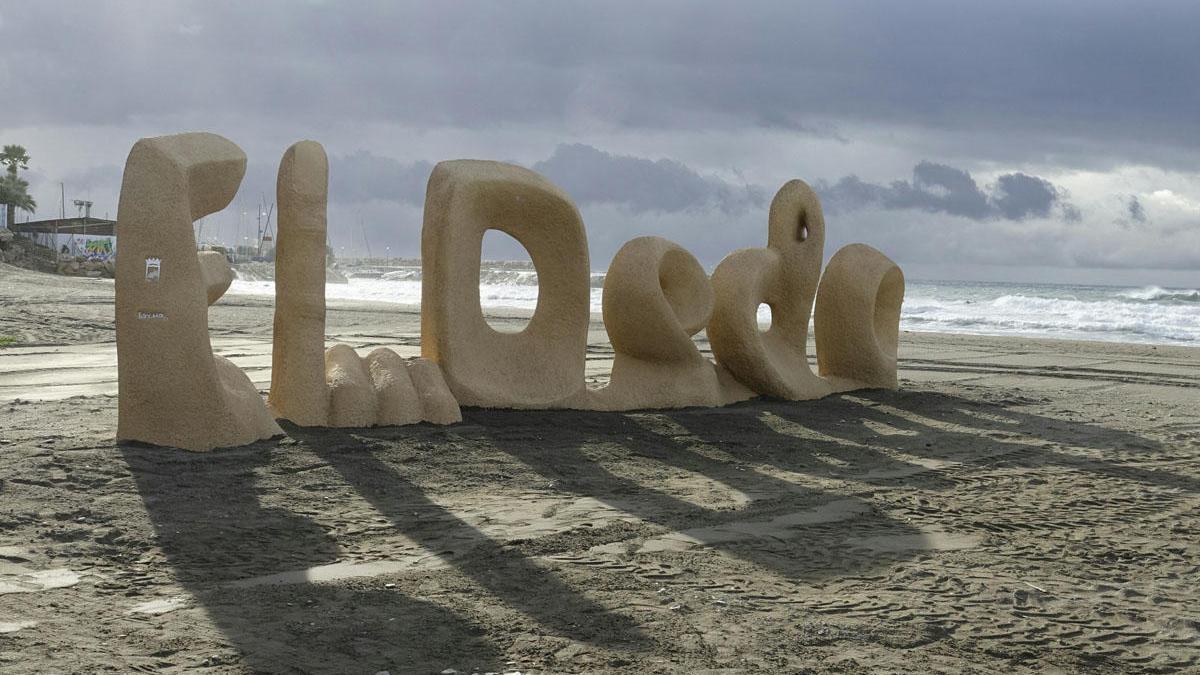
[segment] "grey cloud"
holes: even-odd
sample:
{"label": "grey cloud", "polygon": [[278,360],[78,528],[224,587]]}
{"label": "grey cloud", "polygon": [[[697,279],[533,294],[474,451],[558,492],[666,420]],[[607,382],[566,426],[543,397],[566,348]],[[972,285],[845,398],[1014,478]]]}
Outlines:
{"label": "grey cloud", "polygon": [[330,201],[349,203],[376,200],[392,201],[419,207],[424,204],[426,186],[433,166],[430,162],[420,161],[405,163],[389,157],[378,156],[366,151],[360,151],[352,154],[330,158]]}
{"label": "grey cloud", "polygon": [[634,213],[658,212],[665,213],[711,209],[730,214],[762,207],[767,199],[765,193],[758,186],[733,184],[717,177],[703,175],[681,163],[670,159],[652,160],[638,157],[614,155],[584,144],[558,145],[551,157],[532,165],[534,170],[547,176],[581,204],[612,204],[621,206]]}
{"label": "grey cloud", "polygon": [[914,167],[912,181],[897,180],[886,186],[868,183],[855,176],[847,176],[833,184],[819,183],[816,187],[830,211],[848,211],[870,206],[891,210],[913,209],[964,217],[975,220],[1000,219],[1019,221],[1034,217],[1049,217],[1056,209],[1067,221],[1078,221],[1079,210],[1067,201],[1065,192],[1045,179],[1017,172],[1001,175],[989,193],[984,192],[968,171],[942,164],[923,161]]}
{"label": "grey cloud", "polygon": [[80,190],[101,190],[115,193],[119,191],[123,175],[123,168],[115,165],[101,165],[73,171],[64,174],[61,181],[73,191]]}
{"label": "grey cloud", "polygon": [[[415,126],[569,125],[580,111],[623,129],[739,129],[764,125],[802,133],[829,127],[896,125],[959,133],[959,145],[970,146],[980,134],[1003,135],[1005,151],[1033,158],[1049,151],[1046,143],[1157,162],[1165,149],[1200,151],[1200,56],[1200,4],[1178,0],[1144,5],[1109,0],[1069,3],[1030,2],[947,4],[823,0],[801,3],[606,2],[300,3],[272,0],[249,3],[135,3],[40,0],[6,16],[3,33],[7,49],[0,84],[13,98],[5,117],[9,124],[122,123],[184,113],[218,116],[231,110],[265,119],[281,116],[319,129],[328,124],[385,121]],[[580,88],[585,82],[605,83],[597,97]]]}
{"label": "grey cloud", "polygon": [[1127,214],[1131,221],[1141,224],[1147,222],[1147,216],[1143,207],[1137,195],[1130,195],[1127,202]]}
{"label": "grey cloud", "polygon": [[931,211],[937,211],[974,218],[984,218],[989,212],[988,199],[967,171],[945,165],[923,161],[913,168],[913,179],[911,183],[899,181],[893,183],[891,194],[885,196],[885,206],[889,208],[918,208]]}
{"label": "grey cloud", "polygon": [[1082,214],[1079,208],[1073,204],[1065,201],[1060,201],[1058,205],[1058,209],[1061,214],[1063,220],[1069,223],[1078,223],[1082,221]]}
{"label": "grey cloud", "polygon": [[[735,247],[760,244],[765,238],[767,193],[759,186],[738,184],[703,174],[679,161],[612,154],[588,145],[558,145],[549,157],[530,166],[565,190],[579,206],[584,217],[594,263],[602,267],[625,241],[647,233],[670,237],[688,246],[704,263],[713,264]],[[364,254],[368,244],[376,254],[388,245],[394,255],[419,255],[421,210],[433,162],[422,160],[407,162],[366,151],[330,156],[329,236],[333,246]],[[230,212],[213,216],[209,231],[234,238],[246,235],[249,224],[236,231],[240,210],[251,212],[241,222],[253,222],[253,205],[264,198],[268,204],[274,200],[276,165],[252,161]],[[486,256],[521,256],[518,244],[495,236],[484,244]]]}
{"label": "grey cloud", "polygon": [[992,203],[1003,217],[1013,220],[1022,220],[1029,217],[1046,217],[1050,215],[1051,209],[1060,198],[1060,192],[1048,180],[1020,173],[999,176],[993,195]]}
{"label": "grey cloud", "polygon": [[[726,213],[742,212],[749,208],[761,207],[767,198],[758,186],[733,184],[716,177],[705,176],[680,162],[668,159],[653,160],[637,157],[610,154],[587,144],[558,145],[551,156],[534,164],[531,168],[547,177],[565,190],[578,204],[614,204],[635,213],[657,212],[666,213],[714,209]],[[349,205],[375,200],[388,201],[418,207],[424,204],[426,186],[434,163],[422,160],[407,162],[365,151],[330,157],[330,201]]]}

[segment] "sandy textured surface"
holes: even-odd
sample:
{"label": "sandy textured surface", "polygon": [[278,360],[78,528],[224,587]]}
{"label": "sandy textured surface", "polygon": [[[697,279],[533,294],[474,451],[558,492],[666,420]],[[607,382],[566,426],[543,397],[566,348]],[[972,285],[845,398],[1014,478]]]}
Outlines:
{"label": "sandy textured surface", "polygon": [[[861,392],[802,404],[756,400],[726,408],[634,413],[496,412],[466,409],[462,425],[331,431],[288,429],[291,438],[206,455],[113,444],[116,414],[111,282],[51,277],[0,267],[0,332],[23,342],[0,350],[0,672],[302,672],[343,673],[506,672],[1184,672],[1200,667],[1200,349],[913,334],[901,334],[901,392]],[[269,378],[271,307],[264,298],[226,297],[211,310],[214,344],[264,388]],[[328,332],[359,347],[393,345],[405,356],[418,353],[416,312],[383,305],[337,305],[330,308]],[[588,360],[592,380],[602,382],[612,353],[595,325]]]}

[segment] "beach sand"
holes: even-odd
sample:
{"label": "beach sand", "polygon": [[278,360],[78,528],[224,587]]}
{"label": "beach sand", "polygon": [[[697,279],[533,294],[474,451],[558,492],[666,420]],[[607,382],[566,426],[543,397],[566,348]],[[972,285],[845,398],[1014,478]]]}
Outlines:
{"label": "beach sand", "polygon": [[[901,390],[859,392],[803,403],[757,400],[725,408],[621,413],[465,411],[462,425],[318,431],[287,426],[288,438],[205,454],[115,444],[116,381],[111,282],[56,277],[0,266],[0,334],[21,341],[0,351],[0,673],[142,671],[375,673],[750,672],[1177,672],[1200,667],[1200,348],[906,333],[901,340]],[[214,348],[242,366],[263,389],[269,380],[271,299],[230,295],[210,310]],[[328,311],[329,337],[361,347],[392,345],[408,356],[419,352],[419,316],[415,308],[339,302]],[[611,352],[597,323],[589,351],[589,380],[602,383]]]}

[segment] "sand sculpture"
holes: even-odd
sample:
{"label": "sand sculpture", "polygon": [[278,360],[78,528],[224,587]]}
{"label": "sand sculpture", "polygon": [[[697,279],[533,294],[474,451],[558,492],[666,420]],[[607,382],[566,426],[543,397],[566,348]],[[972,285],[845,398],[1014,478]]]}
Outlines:
{"label": "sand sculpture", "polygon": [[[324,346],[328,162],[321,144],[306,140],[289,147],[279,167],[277,193],[279,209],[272,383],[267,407],[247,377],[231,363],[213,355],[207,334],[207,308],[227,290],[234,276],[221,253],[196,252],[190,222],[229,205],[245,171],[246,156],[232,142],[209,133],[140,140],[130,153],[122,190],[118,229],[124,239],[117,272],[117,313],[120,390],[119,438],[200,450],[246,443],[282,433],[271,415],[304,426],[356,427],[461,421],[460,403],[479,407],[619,410],[723,405],[761,395],[801,401],[862,387],[897,387],[896,357],[904,278],[899,268],[883,254],[861,243],[843,247],[821,274],[825,225],[818,197],[806,183],[794,179],[781,188],[770,205],[767,247],[735,250],[718,265],[711,278],[682,246],[658,237],[640,237],[624,244],[610,265],[603,288],[603,319],[615,353],[609,385],[589,390],[584,379],[589,313],[589,259],[584,223],[569,197],[546,179],[527,169],[497,162],[462,160],[438,163],[428,181],[423,230],[422,357],[410,361],[383,347],[363,356],[347,345]],[[497,332],[484,320],[478,291],[482,238],[489,228],[508,233],[527,249],[539,276],[539,302],[526,328],[518,333]],[[704,358],[692,338],[705,328],[717,362]],[[809,318],[814,318],[818,375],[808,364]],[[756,313],[763,302],[772,309],[772,325],[762,331]]]}
{"label": "sand sculpture", "polygon": [[336,345],[325,351],[325,305],[328,163],[323,147],[314,141],[302,141],[291,146],[282,157],[277,177],[278,237],[276,252],[276,312],[274,321],[271,388],[268,401],[276,417],[304,426],[361,427],[411,424],[423,421],[446,424],[462,420],[458,404],[448,390],[436,364],[420,359],[410,363],[389,349],[379,348],[362,358],[348,345]]}
{"label": "sand sculpture", "polygon": [[814,319],[819,372],[839,391],[861,388],[897,388],[897,356],[900,314],[904,291],[904,277],[900,268],[882,253],[865,244],[850,244],[839,250],[829,261],[818,289]]}
{"label": "sand sculpture", "polygon": [[196,133],[139,140],[127,159],[118,208],[118,233],[122,246],[116,269],[116,315],[119,393],[117,439],[199,450],[240,445],[282,434],[250,380],[234,364],[213,354],[208,335],[207,309],[228,287],[231,274],[221,255],[197,255],[192,221],[222,209],[232,200],[246,168],[246,157],[237,146],[216,134]]}
{"label": "sand sculpture", "polygon": [[754,393],[740,385],[700,353],[692,337],[707,326],[713,311],[713,291],[708,276],[695,257],[675,243],[658,237],[640,237],[626,243],[615,256],[606,273],[603,290],[603,320],[615,353],[610,385],[593,393],[589,407],[611,410],[697,406],[718,406],[752,397]]}
{"label": "sand sculpture", "polygon": [[[792,400],[819,398],[832,392],[831,385],[812,372],[807,359],[808,326],[818,285],[824,242],[824,221],[817,195],[803,181],[793,180],[783,186],[772,201],[769,212],[767,247],[735,251],[726,257],[714,271],[715,311],[707,332],[716,360],[740,381],[760,394]],[[771,327],[766,331],[760,331],[757,318],[758,306],[764,302],[771,308]]]}
{"label": "sand sculpture", "polygon": [[277,226],[275,272],[276,288],[272,359],[272,377],[268,402],[276,418],[287,419],[301,426],[323,426],[329,416],[329,399],[325,375],[325,265],[326,255],[328,162],[323,148],[317,142],[303,141],[289,146],[281,160],[277,174]]}
{"label": "sand sculpture", "polygon": [[[509,408],[545,408],[581,406],[586,398],[584,374],[589,308],[589,254],[582,219],[569,197],[546,179],[524,168],[492,161],[457,160],[439,163],[432,172],[427,189],[422,236],[422,355],[441,365],[450,389],[461,405]],[[501,333],[490,327],[483,316],[479,296],[479,275],[482,237],[489,228],[501,231],[518,240],[528,251],[539,276],[539,298],[532,318],[521,333]]]}
{"label": "sand sculpture", "polygon": [[[630,241],[618,252],[606,274],[602,314],[615,354],[610,385],[590,391],[582,384],[587,327],[587,248],[582,222],[571,200],[546,179],[523,168],[499,163],[461,160],[438,164],[428,182],[423,239],[422,353],[442,366],[453,394],[465,405],[504,408],[574,408],[608,410],[722,405],[760,395],[795,400],[814,399],[851,388],[895,386],[895,357],[904,276],[884,255],[864,245],[851,245],[834,256],[826,282],[820,281],[825,227],[818,197],[804,181],[794,180],[781,187],[770,206],[767,247],[734,251],[721,262],[710,280],[690,252],[664,238],[644,237]],[[503,230],[525,245],[539,275],[539,297],[534,315],[524,332],[504,335],[485,322],[478,296],[480,244],[487,229]],[[809,326],[819,286],[825,287],[817,319],[818,354],[828,355],[819,376],[808,363]],[[691,337],[706,327],[717,363],[702,357]],[[772,325],[763,332],[756,311],[763,302],[772,309]]]}

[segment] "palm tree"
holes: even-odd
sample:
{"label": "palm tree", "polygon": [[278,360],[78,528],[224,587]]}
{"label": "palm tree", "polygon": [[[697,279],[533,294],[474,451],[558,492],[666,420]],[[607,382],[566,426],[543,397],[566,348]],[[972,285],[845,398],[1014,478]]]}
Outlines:
{"label": "palm tree", "polygon": [[32,214],[36,209],[36,202],[28,193],[28,182],[12,174],[0,175],[0,203],[7,204],[8,214],[8,223],[11,227],[14,221],[15,212],[18,208]]}
{"label": "palm tree", "polygon": [[5,145],[0,153],[0,163],[6,165],[9,175],[16,175],[18,166],[22,169],[28,169],[28,163],[31,159],[27,154],[25,149],[19,145],[12,144]]}
{"label": "palm tree", "polygon": [[2,180],[6,183],[0,190],[0,203],[7,204],[7,218],[6,223],[10,228],[14,223],[15,211],[18,207],[27,212],[32,213],[36,207],[36,202],[27,194],[28,183],[18,177],[18,168],[27,169],[30,158],[23,146],[11,144],[4,146],[0,154],[0,162],[6,166],[7,175]]}

